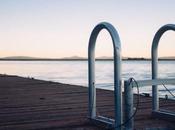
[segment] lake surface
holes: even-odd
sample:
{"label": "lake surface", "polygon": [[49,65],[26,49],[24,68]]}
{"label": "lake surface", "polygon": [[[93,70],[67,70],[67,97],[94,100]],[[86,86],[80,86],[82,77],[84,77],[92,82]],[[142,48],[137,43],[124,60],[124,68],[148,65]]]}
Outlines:
{"label": "lake surface", "polygon": [[[2,74],[17,75],[25,77],[33,77],[37,79],[39,79],[59,82],[69,84],[73,84],[87,86],[88,80],[88,65],[87,61],[0,61],[0,73]],[[123,61],[122,64],[122,80],[125,80],[130,78],[131,77],[135,78],[137,80],[151,79],[151,61]],[[106,89],[113,90],[113,61],[96,61],[96,87]],[[175,78],[175,61],[159,61],[159,78]],[[143,87],[139,89],[141,93],[146,92],[151,92],[151,87]],[[165,90],[163,86],[160,86],[160,95],[163,96],[166,94],[169,95],[169,93]],[[175,94],[175,86],[167,86],[171,91]]]}

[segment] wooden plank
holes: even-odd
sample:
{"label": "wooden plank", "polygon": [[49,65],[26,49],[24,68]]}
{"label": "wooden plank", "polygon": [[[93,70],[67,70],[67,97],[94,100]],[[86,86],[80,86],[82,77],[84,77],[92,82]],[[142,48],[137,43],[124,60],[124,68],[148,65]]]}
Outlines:
{"label": "wooden plank", "polygon": [[[24,78],[16,76],[6,76],[2,75],[4,76],[0,76],[0,130],[9,130],[48,129],[58,129],[62,130],[66,129],[76,129],[99,130],[104,129],[104,126],[99,126],[97,127],[88,120],[88,88],[86,87],[64,84],[47,81],[37,80],[29,78]],[[157,119],[152,118],[151,113],[151,97],[140,96],[139,108],[135,118],[135,129],[139,130],[149,128],[162,127],[166,127],[175,128],[174,122],[170,122],[165,120]],[[97,115],[114,118],[114,96],[112,91],[97,89]],[[169,110],[175,110],[175,101],[171,100],[160,99],[160,107]],[[137,98],[137,94],[134,97],[135,101]],[[135,103],[136,106],[136,100]]]}

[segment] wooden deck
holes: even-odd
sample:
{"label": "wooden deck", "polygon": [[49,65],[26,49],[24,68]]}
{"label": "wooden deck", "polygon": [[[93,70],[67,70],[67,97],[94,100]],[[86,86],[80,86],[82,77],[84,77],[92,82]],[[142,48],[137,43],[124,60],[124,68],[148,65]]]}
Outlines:
{"label": "wooden deck", "polygon": [[[25,78],[14,76],[7,76],[1,75],[0,78],[0,130],[37,130],[41,129],[48,130],[67,130],[71,129],[76,130],[100,130],[105,128],[96,126],[90,123],[87,117],[88,113],[88,95],[87,88],[85,87],[71,85],[52,82],[37,80],[30,78]],[[155,119],[151,118],[151,97],[141,97],[139,108],[135,118],[135,130],[144,130],[148,128],[170,128],[175,129],[175,123],[163,120]],[[113,99],[113,92],[111,91],[97,89],[97,113],[104,116],[113,117],[114,108]],[[175,110],[175,101],[169,100],[161,100],[160,106],[166,108],[170,110]]]}

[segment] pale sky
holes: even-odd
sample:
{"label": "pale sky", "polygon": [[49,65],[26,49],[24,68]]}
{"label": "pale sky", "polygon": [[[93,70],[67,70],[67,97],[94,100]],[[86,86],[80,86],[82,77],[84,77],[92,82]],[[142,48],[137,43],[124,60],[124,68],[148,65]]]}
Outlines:
{"label": "pale sky", "polygon": [[[115,26],[120,36],[122,48],[122,56],[133,57],[150,57],[151,46],[154,35],[159,28],[165,24],[171,23],[175,23],[175,0],[0,0],[0,57],[13,56],[28,56],[37,57],[56,58],[74,56],[80,56],[87,57],[88,43],[91,31],[93,30],[94,26],[103,21],[109,22]],[[175,32],[168,31],[161,39],[159,49],[159,56],[175,56]],[[98,38],[96,48],[96,56],[111,56],[113,52],[111,39],[107,31],[102,31]]]}

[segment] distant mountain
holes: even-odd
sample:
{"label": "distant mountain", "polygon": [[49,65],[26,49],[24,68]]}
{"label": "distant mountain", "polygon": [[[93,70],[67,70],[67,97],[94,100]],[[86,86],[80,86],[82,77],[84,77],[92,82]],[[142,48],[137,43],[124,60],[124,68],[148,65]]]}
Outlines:
{"label": "distant mountain", "polygon": [[8,57],[4,57],[0,59],[39,59],[35,57],[23,56],[10,56]]}
{"label": "distant mountain", "polygon": [[95,58],[98,59],[103,59],[101,60],[106,59],[113,59],[113,57],[106,56],[102,56],[100,57]]}
{"label": "distant mountain", "polygon": [[88,58],[77,56],[73,56],[71,57],[64,57],[59,59],[86,59]]}
{"label": "distant mountain", "polygon": [[[104,60],[102,59],[106,60],[104,59],[112,60],[113,58],[113,56],[102,56],[100,57],[95,58],[97,59],[101,59]],[[128,59],[130,57],[122,57],[122,59]]]}
{"label": "distant mountain", "polygon": [[0,60],[15,60],[19,61],[17,60],[28,61],[38,61],[36,60],[45,61],[51,61],[66,60],[86,60],[87,58],[76,56],[69,57],[59,58],[44,58],[36,57],[22,56],[8,56],[10,57],[6,57],[0,58]]}
{"label": "distant mountain", "polygon": [[161,57],[158,59],[175,59],[175,56],[168,56],[166,57]]}
{"label": "distant mountain", "polygon": [[[0,60],[52,60],[50,61],[55,60],[87,60],[87,59],[86,57],[74,56],[69,57],[57,58],[41,58],[37,57],[23,56],[8,56],[10,57],[6,57],[0,58]],[[142,57],[138,58],[140,57],[122,57],[123,60],[150,60],[150,58],[146,58]],[[97,60],[113,60],[113,57],[107,56],[102,56],[100,57],[96,57]],[[159,57],[160,60],[175,60],[175,56],[170,56],[168,57]]]}

